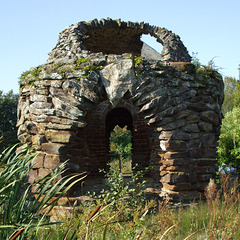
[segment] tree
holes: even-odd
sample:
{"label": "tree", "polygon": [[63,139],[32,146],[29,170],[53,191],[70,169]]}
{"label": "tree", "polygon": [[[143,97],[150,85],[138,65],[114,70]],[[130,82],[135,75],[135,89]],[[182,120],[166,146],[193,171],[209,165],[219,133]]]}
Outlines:
{"label": "tree", "polygon": [[122,128],[117,125],[116,125],[110,135],[110,152],[112,153],[121,154],[125,154],[123,153],[129,154],[131,153],[132,145],[131,140],[132,136],[131,131],[127,129],[127,125]]}
{"label": "tree", "polygon": [[0,137],[2,137],[2,141],[3,141],[0,147],[0,151],[9,146],[14,144],[18,142],[17,137],[17,130],[16,126],[17,120],[17,112],[18,94],[14,94],[12,90],[5,94],[1,91],[0,92]]}
{"label": "tree", "polygon": [[232,111],[228,112],[223,120],[221,129],[221,133],[219,141],[218,153],[219,159],[219,163],[232,163],[235,167],[240,168],[240,108],[238,107],[234,107]]}
{"label": "tree", "polygon": [[234,78],[230,77],[225,77],[224,80],[224,101],[222,107],[223,116],[224,115],[228,112],[232,110],[234,106],[234,97],[238,81]]}
{"label": "tree", "polygon": [[238,107],[239,109],[240,105],[240,81],[237,81],[236,84],[236,89],[234,93],[234,97],[233,101],[234,107]]}
{"label": "tree", "polygon": [[127,125],[122,128],[117,125],[116,125],[110,135],[109,142],[110,140],[110,153],[114,155],[111,156],[111,160],[109,164],[110,170],[110,172],[114,172],[118,169],[123,173],[127,173],[131,172],[132,168],[132,159],[131,154],[132,148],[132,144],[131,139],[132,141],[132,136],[131,131],[127,129]]}
{"label": "tree", "polygon": [[[218,159],[219,163],[232,163],[235,167],[240,168],[240,81],[230,77],[226,77],[224,80],[225,87],[224,92],[225,97],[222,109],[224,116],[222,123],[221,129],[221,133],[219,138],[218,155]],[[239,70],[240,72],[240,67]]]}

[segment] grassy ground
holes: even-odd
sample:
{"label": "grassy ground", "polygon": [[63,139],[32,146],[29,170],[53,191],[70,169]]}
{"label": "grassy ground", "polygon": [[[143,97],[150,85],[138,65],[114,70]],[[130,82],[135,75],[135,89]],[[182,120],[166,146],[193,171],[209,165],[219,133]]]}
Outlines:
{"label": "grassy ground", "polygon": [[[220,180],[219,188],[212,179],[205,191],[206,201],[193,202],[187,207],[174,208],[166,201],[145,201],[143,191],[145,184],[142,180],[143,171],[133,172],[130,183],[125,181],[121,173],[114,171],[108,176],[109,189],[102,191],[101,196],[95,196],[89,205],[73,206],[72,213],[61,217],[60,222],[54,223],[48,221],[48,214],[53,210],[58,199],[66,193],[72,185],[85,177],[80,174],[62,178],[58,178],[66,169],[64,164],[42,179],[31,184],[25,181],[34,163],[35,153],[31,148],[26,148],[15,154],[16,145],[0,154],[0,239],[22,240],[27,239],[47,240],[94,239],[120,239],[174,239],[179,240],[200,239],[239,239],[240,233],[240,196],[238,179],[232,179],[228,176]],[[56,211],[55,216],[61,213]],[[35,186],[36,192],[32,193]]]}
{"label": "grassy ground", "polygon": [[171,208],[167,202],[158,202],[150,201],[141,206],[131,208],[125,203],[125,199],[119,199],[109,204],[102,205],[98,202],[90,204],[89,206],[81,206],[81,213],[76,214],[70,219],[66,219],[62,224],[51,227],[49,226],[38,235],[38,239],[131,239],[174,239],[178,240],[189,239],[239,239],[240,233],[240,198],[238,182],[234,182],[228,178],[222,182],[221,189],[217,189],[213,183],[205,192],[207,199],[206,201],[193,202],[189,207],[183,208]]}

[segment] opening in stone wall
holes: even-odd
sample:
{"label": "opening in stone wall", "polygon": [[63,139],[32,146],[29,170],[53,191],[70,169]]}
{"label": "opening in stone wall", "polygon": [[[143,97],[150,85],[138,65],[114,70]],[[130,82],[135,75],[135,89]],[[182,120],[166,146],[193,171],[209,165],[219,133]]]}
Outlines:
{"label": "opening in stone wall", "polygon": [[83,44],[86,48],[92,52],[101,52],[105,54],[118,54],[120,55],[124,53],[131,53],[139,56],[141,55],[147,59],[157,60],[161,60],[162,44],[158,43],[156,38],[151,36],[148,34],[142,34],[142,29],[127,28],[123,29],[119,28],[100,28],[96,29],[89,29],[85,35],[84,34]]}
{"label": "opening in stone wall", "polygon": [[115,170],[121,171],[123,173],[130,173],[132,168],[132,147],[133,139],[132,135],[133,125],[133,121],[131,113],[127,109],[123,108],[115,108],[109,112],[106,118],[106,128],[107,150],[107,163],[108,163],[107,167],[108,171]]}
{"label": "opening in stone wall", "polygon": [[158,41],[157,43],[157,39],[149,34],[142,34],[141,36],[141,40],[143,43],[143,45],[141,51],[141,56],[145,58],[145,59],[154,60],[161,60],[161,55],[163,48],[162,43],[161,45]]}
{"label": "opening in stone wall", "polygon": [[116,28],[99,28],[97,29],[89,29],[84,36],[83,44],[86,48],[92,52],[101,52],[105,54],[118,54],[120,55],[124,53],[132,53],[136,55],[141,55],[141,49],[143,44],[140,38],[142,31],[141,29],[125,28],[126,29]]}
{"label": "opening in stone wall", "polygon": [[113,130],[110,134],[109,141],[109,152],[108,156],[109,172],[118,171],[122,173],[123,174],[130,174],[132,171],[132,135],[131,131],[127,129],[127,125],[126,125],[122,128],[117,125],[116,125]]}

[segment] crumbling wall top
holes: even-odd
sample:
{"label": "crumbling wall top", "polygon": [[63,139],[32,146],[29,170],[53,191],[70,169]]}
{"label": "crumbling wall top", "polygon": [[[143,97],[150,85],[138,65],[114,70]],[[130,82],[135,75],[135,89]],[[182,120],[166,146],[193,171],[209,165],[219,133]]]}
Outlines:
{"label": "crumbling wall top", "polygon": [[76,57],[80,54],[85,53],[101,52],[104,54],[116,54],[131,53],[135,55],[140,55],[143,43],[140,39],[142,34],[149,34],[157,39],[155,40],[164,46],[161,55],[161,61],[168,63],[169,62],[190,62],[191,58],[186,48],[181,41],[179,36],[164,28],[149,25],[148,23],[140,22],[124,22],[119,19],[115,20],[109,18],[99,20],[95,19],[91,21],[87,22],[82,21],[76,24],[74,24],[66,28],[60,33],[58,42],[54,49],[49,54],[49,61],[53,61],[54,59],[65,58],[71,59]]}

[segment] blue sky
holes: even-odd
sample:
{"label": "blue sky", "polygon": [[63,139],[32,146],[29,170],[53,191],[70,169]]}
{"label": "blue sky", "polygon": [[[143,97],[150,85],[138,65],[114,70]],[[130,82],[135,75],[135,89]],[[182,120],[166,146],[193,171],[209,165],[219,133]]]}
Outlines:
{"label": "blue sky", "polygon": [[[1,54],[0,63],[0,90],[6,92],[12,89],[16,93],[18,93],[18,79],[23,72],[46,62],[48,54],[57,43],[59,33],[66,27],[72,24],[82,21],[88,21],[95,18],[99,19],[109,17],[113,19],[121,18],[122,21],[145,22],[155,26],[164,27],[180,36],[191,56],[193,52],[198,52],[197,56],[202,64],[207,64],[213,57],[216,66],[221,67],[221,72],[223,76],[231,76],[239,79],[239,74],[238,69],[240,62],[240,0],[204,0],[200,1],[190,0],[139,0],[137,1],[125,0],[118,1],[112,0],[101,1],[89,0],[11,0],[5,1],[1,0],[0,5],[0,50]],[[154,40],[147,43],[156,49],[162,46]]]}

